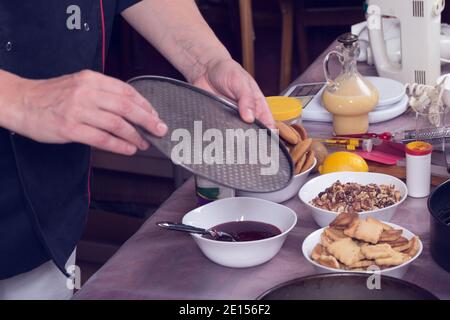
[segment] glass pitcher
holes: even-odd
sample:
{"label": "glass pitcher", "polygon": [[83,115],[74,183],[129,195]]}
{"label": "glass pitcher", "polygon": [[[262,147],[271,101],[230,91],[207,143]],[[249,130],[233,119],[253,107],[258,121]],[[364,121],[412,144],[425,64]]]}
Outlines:
{"label": "glass pitcher", "polygon": [[[358,134],[367,132],[369,126],[368,115],[377,105],[379,96],[378,91],[373,85],[358,72],[357,67],[357,58],[360,52],[359,47],[358,37],[350,33],[342,34],[338,39],[339,45],[336,51],[329,52],[325,58],[323,64],[324,72],[327,83],[322,95],[322,101],[324,106],[329,112],[333,114],[333,127],[335,135]],[[330,57],[336,56],[342,67],[341,73],[333,80],[330,75],[329,66]]]}

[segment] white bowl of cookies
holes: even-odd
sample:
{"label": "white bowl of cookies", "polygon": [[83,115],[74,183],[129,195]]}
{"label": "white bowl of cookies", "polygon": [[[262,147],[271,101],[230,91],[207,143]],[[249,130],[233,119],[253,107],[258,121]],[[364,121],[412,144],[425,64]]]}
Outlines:
{"label": "white bowl of cookies", "polygon": [[303,185],[298,195],[302,202],[309,208],[316,223],[321,227],[326,227],[333,221],[340,212],[356,212],[363,218],[370,216],[382,221],[390,221],[396,210],[407,197],[408,192],[407,187],[404,182],[397,178],[386,174],[367,172],[335,172],[316,177]]}
{"label": "white bowl of cookies", "polygon": [[281,140],[283,141],[288,149],[294,164],[294,175],[288,185],[282,189],[274,192],[262,193],[257,193],[241,191],[237,191],[237,196],[258,198],[278,203],[286,201],[297,195],[300,189],[307,180],[308,176],[317,167],[317,160],[314,151],[311,149],[313,141],[308,135],[304,127],[298,124],[290,125],[278,121],[277,126]]}
{"label": "white bowl of cookies", "polygon": [[302,247],[303,254],[308,261],[315,266],[320,273],[337,272],[347,272],[378,273],[399,278],[403,277],[412,263],[421,254],[423,247],[422,243],[418,237],[408,230],[395,224],[380,221],[372,217],[362,218],[354,213],[341,213],[329,226],[315,231],[304,240]]}

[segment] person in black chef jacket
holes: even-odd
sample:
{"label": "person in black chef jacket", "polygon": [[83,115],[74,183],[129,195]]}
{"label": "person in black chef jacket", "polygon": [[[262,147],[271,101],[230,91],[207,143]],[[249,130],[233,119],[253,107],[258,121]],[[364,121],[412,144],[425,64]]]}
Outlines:
{"label": "person in black chef jacket", "polygon": [[66,280],[67,273],[66,266],[74,264],[75,249],[84,227],[89,204],[90,146],[126,155],[132,155],[138,150],[145,150],[149,146],[131,125],[138,124],[158,136],[165,135],[167,127],[148,102],[126,83],[102,74],[114,16],[119,13],[146,39],[162,53],[185,77],[190,83],[237,101],[242,119],[250,123],[256,118],[273,128],[273,121],[264,98],[256,83],[231,57],[200,15],[194,0],[0,0],[0,299],[59,299],[70,298],[72,291]]}

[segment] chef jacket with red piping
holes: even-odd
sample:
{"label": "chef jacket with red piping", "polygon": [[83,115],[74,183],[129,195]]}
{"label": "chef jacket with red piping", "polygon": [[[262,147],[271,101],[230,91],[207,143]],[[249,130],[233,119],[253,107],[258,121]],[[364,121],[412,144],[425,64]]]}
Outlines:
{"label": "chef jacket with red piping", "polygon": [[[52,259],[61,271],[67,274],[64,266],[82,234],[86,221],[89,204],[90,147],[76,143],[64,144],[42,144],[0,127],[0,280],[31,270]],[[76,72],[85,69],[100,71],[104,70],[104,61],[114,18],[120,12],[141,0],[0,0],[0,68],[22,77],[34,79],[46,79]]]}

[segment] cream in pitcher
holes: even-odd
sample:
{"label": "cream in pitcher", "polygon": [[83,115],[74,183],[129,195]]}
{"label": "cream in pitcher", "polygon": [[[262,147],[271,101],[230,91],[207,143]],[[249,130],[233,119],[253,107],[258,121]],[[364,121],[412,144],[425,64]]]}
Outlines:
{"label": "cream in pitcher", "polygon": [[[358,37],[350,33],[346,33],[338,38],[340,44],[338,48],[340,50],[329,52],[324,61],[324,71],[327,83],[322,95],[322,101],[324,106],[329,112],[333,114],[333,128],[336,135],[354,134],[365,133],[368,129],[368,114],[377,106],[379,94],[376,88],[357,71],[357,64],[356,59],[359,53]],[[331,79],[328,64],[329,60],[333,55],[337,56],[342,66],[342,72],[333,80]]]}

